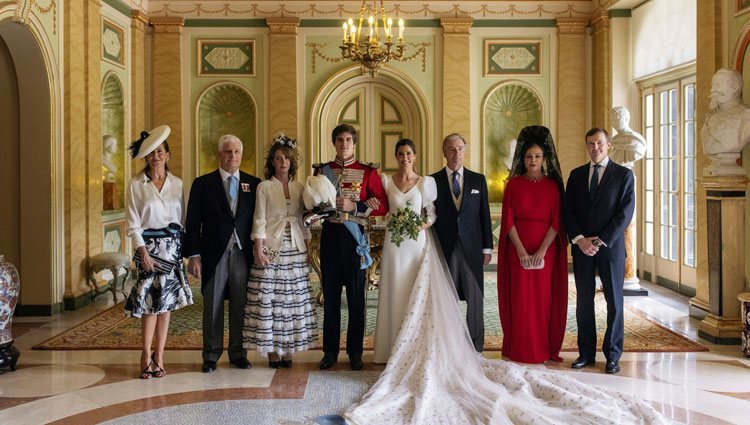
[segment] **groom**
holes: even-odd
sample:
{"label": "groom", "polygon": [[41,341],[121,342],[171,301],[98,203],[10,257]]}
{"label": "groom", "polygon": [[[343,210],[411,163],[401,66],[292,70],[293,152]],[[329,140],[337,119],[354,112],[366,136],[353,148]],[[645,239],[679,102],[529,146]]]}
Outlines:
{"label": "groom", "polygon": [[436,232],[460,299],[467,301],[467,324],[472,341],[477,352],[482,352],[484,343],[483,284],[483,266],[490,262],[493,245],[487,186],[485,176],[464,168],[463,163],[467,143],[458,133],[448,135],[444,140],[442,150],[447,163],[446,167],[432,175],[436,182],[437,190],[437,198],[434,203],[437,219],[433,226]]}

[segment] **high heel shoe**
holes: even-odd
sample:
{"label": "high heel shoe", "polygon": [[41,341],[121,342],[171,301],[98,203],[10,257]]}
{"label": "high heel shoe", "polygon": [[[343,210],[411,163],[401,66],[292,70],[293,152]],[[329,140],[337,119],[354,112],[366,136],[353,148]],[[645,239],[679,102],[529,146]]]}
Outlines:
{"label": "high heel shoe", "polygon": [[269,360],[269,364],[268,362],[270,368],[278,369],[278,368],[282,367],[283,364],[280,358],[278,355],[274,354],[278,360],[271,360],[271,355],[268,356]]}
{"label": "high heel shoe", "polygon": [[156,370],[151,371],[151,375],[154,377],[159,378],[166,376],[166,373],[162,366],[157,363],[155,359],[155,353],[152,353],[150,366],[152,363],[156,368]]}
{"label": "high heel shoe", "polygon": [[151,371],[150,370],[152,366],[153,362],[153,355],[151,359],[151,360],[139,375],[140,379],[149,379],[153,376]]}
{"label": "high heel shoe", "polygon": [[286,368],[291,368],[292,366],[292,360],[291,356],[288,358],[282,358],[280,364],[281,362],[281,367]]}

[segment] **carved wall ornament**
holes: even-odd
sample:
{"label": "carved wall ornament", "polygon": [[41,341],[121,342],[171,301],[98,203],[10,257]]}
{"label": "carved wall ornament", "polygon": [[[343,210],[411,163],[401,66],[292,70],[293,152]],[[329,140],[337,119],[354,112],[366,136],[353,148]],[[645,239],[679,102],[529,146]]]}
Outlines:
{"label": "carved wall ornament", "polygon": [[219,75],[224,76],[234,75],[239,76],[255,76],[255,64],[256,60],[255,47],[255,40],[198,40],[197,45],[197,51],[199,52],[198,63],[198,76],[215,76]]}
{"label": "carved wall ornament", "polygon": [[[305,45],[310,48],[311,58],[311,73],[316,73],[316,61],[319,58],[329,63],[340,63],[348,60],[340,56],[331,57],[324,53],[323,53],[322,49],[330,45],[327,43],[321,43],[309,42]],[[415,49],[413,55],[405,56],[396,62],[409,62],[421,56],[421,64],[422,72],[427,72],[427,66],[426,62],[427,52],[427,47],[433,46],[431,42],[423,42],[419,43],[407,43],[404,45],[413,47]]]}
{"label": "carved wall ornament", "polygon": [[23,25],[29,25],[28,17],[30,12],[35,11],[42,15],[46,15],[52,12],[52,26],[53,34],[56,34],[57,24],[56,25],[57,11],[57,7],[56,0],[50,0],[45,7],[38,4],[38,0],[17,0],[13,21]]}

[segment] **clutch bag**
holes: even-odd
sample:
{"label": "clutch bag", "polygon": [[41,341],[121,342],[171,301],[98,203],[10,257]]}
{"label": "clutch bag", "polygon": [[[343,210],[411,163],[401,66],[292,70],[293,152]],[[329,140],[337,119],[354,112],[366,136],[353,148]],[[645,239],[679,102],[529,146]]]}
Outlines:
{"label": "clutch bag", "polygon": [[[170,274],[174,268],[176,264],[159,257],[150,254],[151,259],[154,261],[154,272],[160,274]],[[139,268],[143,268],[141,263],[142,261],[140,250],[136,250],[133,260],[138,266]]]}
{"label": "clutch bag", "polygon": [[538,266],[534,267],[524,267],[524,269],[529,270],[536,270],[543,269],[545,265],[544,259],[543,258],[541,262]]}
{"label": "clutch bag", "polygon": [[267,246],[263,246],[262,248],[262,252],[268,259],[270,264],[271,263],[275,263],[275,262],[278,257],[280,253],[280,251],[275,249],[273,249]]}

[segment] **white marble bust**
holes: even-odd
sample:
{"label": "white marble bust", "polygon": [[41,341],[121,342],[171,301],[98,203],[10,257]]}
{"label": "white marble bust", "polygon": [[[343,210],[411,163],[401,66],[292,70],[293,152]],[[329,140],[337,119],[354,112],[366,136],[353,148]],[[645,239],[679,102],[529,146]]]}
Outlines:
{"label": "white marble bust", "polygon": [[117,171],[117,167],[113,161],[113,156],[117,151],[117,140],[114,136],[108,135],[103,136],[102,163],[104,170],[104,181],[114,181],[114,175]]}
{"label": "white marble bust", "polygon": [[641,159],[645,155],[647,148],[646,140],[642,135],[636,132],[629,127],[630,115],[628,109],[622,106],[617,106],[612,108],[611,112],[612,116],[612,122],[617,134],[612,137],[612,147],[609,153],[609,157],[617,163],[631,169],[635,162]]}
{"label": "white marble bust", "polygon": [[750,140],[750,108],[742,103],[741,94],[743,85],[742,76],[736,71],[726,68],[722,68],[715,73],[712,79],[710,99],[710,110],[701,131],[701,139],[704,153],[711,156],[712,164],[706,172],[711,175],[734,174],[745,174],[736,163],[742,149]]}

